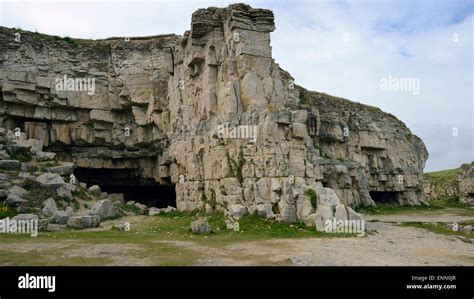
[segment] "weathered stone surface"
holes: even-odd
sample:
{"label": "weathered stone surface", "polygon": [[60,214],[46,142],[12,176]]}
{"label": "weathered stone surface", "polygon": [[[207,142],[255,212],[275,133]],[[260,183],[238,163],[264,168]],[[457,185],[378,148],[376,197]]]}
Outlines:
{"label": "weathered stone surface", "polygon": [[55,159],[56,155],[55,153],[39,151],[36,154],[36,160],[39,162],[50,161]]}
{"label": "weathered stone surface", "polygon": [[236,219],[239,219],[244,216],[247,212],[247,210],[243,205],[239,204],[231,204],[233,205],[229,205],[228,209],[231,216]]}
{"label": "weathered stone surface", "polygon": [[333,212],[331,208],[331,207],[321,204],[317,207],[314,218],[315,222],[316,230],[321,231],[325,231],[325,225],[326,221],[332,221],[333,216]]}
{"label": "weathered stone surface", "polygon": [[441,173],[428,173],[424,174],[423,189],[425,199],[428,203],[432,200],[458,199],[462,203],[470,205],[474,205],[474,162],[469,163],[462,164],[458,169],[446,170]]}
{"label": "weathered stone surface", "polygon": [[352,209],[353,208],[347,207],[346,208],[347,210],[348,220],[363,220],[363,217]]}
{"label": "weathered stone surface", "polygon": [[42,210],[43,214],[47,216],[52,216],[54,212],[58,211],[58,208],[54,199],[52,198],[48,198],[44,203],[43,201],[43,206],[44,206]]}
{"label": "weathered stone surface", "polygon": [[458,169],[457,179],[459,188],[459,198],[460,202],[469,204],[474,206],[474,162],[470,163],[464,164]]}
{"label": "weathered stone surface", "polygon": [[191,231],[196,234],[207,234],[211,233],[212,230],[209,224],[205,218],[204,218],[193,221],[191,224]]}
{"label": "weathered stone surface", "polygon": [[44,173],[38,177],[37,176],[36,181],[43,186],[52,189],[56,189],[63,186],[65,183],[63,179],[59,174],[53,173]]}
{"label": "weathered stone surface", "polygon": [[134,206],[138,208],[141,214],[146,214],[146,213],[148,209],[149,208],[145,205],[137,202],[138,203],[134,203]]}
{"label": "weathered stone surface", "polygon": [[29,201],[24,198],[27,196],[28,192],[23,188],[15,185],[8,191],[8,195],[6,199],[6,203],[12,205],[17,206],[28,202]]}
{"label": "weathered stone surface", "polygon": [[88,192],[89,192],[93,195],[97,196],[101,196],[101,192],[102,194],[100,187],[98,185],[94,185],[88,188]]}
{"label": "weathered stone surface", "polygon": [[21,162],[20,162],[16,160],[0,160],[0,169],[9,170],[19,170],[21,167]]}
{"label": "weathered stone surface", "polygon": [[57,166],[49,167],[48,170],[49,172],[56,173],[62,176],[70,175],[73,174],[74,168],[77,166],[73,163],[69,162],[63,162],[61,165]]}
{"label": "weathered stone surface", "polygon": [[100,217],[96,215],[83,215],[79,216],[74,216],[70,217],[67,221],[67,226],[70,228],[78,229],[91,228],[99,226],[100,222]]}
{"label": "weathered stone surface", "polygon": [[348,220],[348,214],[346,210],[346,207],[342,204],[338,204],[335,209],[334,218],[335,216],[336,221],[341,220],[345,221]]}
{"label": "weathered stone surface", "polygon": [[100,200],[91,208],[90,213],[93,214],[97,214],[101,219],[114,217],[117,215],[117,211],[112,201],[107,199],[103,199],[105,200]]}
{"label": "weathered stone surface", "polygon": [[320,204],[332,207],[334,207],[341,203],[336,193],[333,189],[329,188],[319,188],[321,189],[317,189],[318,200]]}
{"label": "weathered stone surface", "polygon": [[[0,26],[0,61],[5,61],[1,73],[0,121],[7,130],[14,130],[18,121],[25,121],[25,131],[17,139],[25,142],[10,141],[1,157],[7,158],[10,153],[34,152],[36,161],[68,161],[81,168],[133,169],[160,183],[175,184],[177,209],[181,212],[205,208],[208,213],[232,209],[235,215],[245,210],[267,217],[292,222],[307,219],[313,212],[303,192],[310,187],[317,191],[319,204],[334,207],[341,203],[347,206],[374,205],[369,191],[398,192],[398,202],[402,204],[417,204],[422,202],[421,189],[422,172],[427,155],[423,142],[395,117],[375,108],[303,89],[294,85],[294,79],[273,60],[269,34],[276,28],[271,10],[253,8],[243,4],[235,4],[225,8],[200,9],[192,15],[191,28],[184,36],[167,35],[133,39],[126,43],[122,38],[82,42],[80,47],[24,31],[21,44],[12,41],[13,30]],[[95,78],[95,91],[66,92],[54,89],[54,80],[63,76]],[[73,165],[49,167],[52,174],[38,176],[44,186],[59,187],[65,182],[51,175],[71,175]],[[3,164],[18,170],[18,164],[0,159],[0,170]],[[225,124],[235,129],[219,135],[219,126]],[[102,196],[100,190],[91,190],[97,196]],[[38,142],[27,142],[34,139],[42,143],[44,150]]]}
{"label": "weathered stone surface", "polygon": [[64,211],[54,211],[52,214],[52,219],[53,223],[57,224],[64,225],[68,224],[68,221],[71,215],[68,213]]}
{"label": "weathered stone surface", "polygon": [[38,216],[34,214],[19,214],[13,217],[12,216],[12,220],[19,221],[29,221],[34,220],[32,221],[38,220]]}

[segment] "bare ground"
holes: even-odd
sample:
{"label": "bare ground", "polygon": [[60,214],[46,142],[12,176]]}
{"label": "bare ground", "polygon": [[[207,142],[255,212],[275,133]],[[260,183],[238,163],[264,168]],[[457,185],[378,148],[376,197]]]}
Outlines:
{"label": "bare ground", "polygon": [[[455,222],[474,221],[474,217],[458,215],[456,213],[432,211],[424,213],[388,215],[366,215],[368,235],[364,237],[342,238],[320,238],[278,239],[238,242],[227,244],[198,242],[191,237],[187,240],[153,240],[148,243],[108,243],[92,244],[82,240],[62,239],[52,242],[40,242],[30,239],[0,243],[0,265],[14,265],[37,264],[41,265],[58,264],[87,265],[202,265],[304,265],[325,266],[392,265],[408,266],[417,265],[474,265],[474,244],[453,236],[439,234],[418,228],[399,226],[399,222]],[[132,218],[131,221],[140,221],[141,218]],[[34,259],[29,263],[27,258]],[[42,262],[37,262],[39,258]]]}

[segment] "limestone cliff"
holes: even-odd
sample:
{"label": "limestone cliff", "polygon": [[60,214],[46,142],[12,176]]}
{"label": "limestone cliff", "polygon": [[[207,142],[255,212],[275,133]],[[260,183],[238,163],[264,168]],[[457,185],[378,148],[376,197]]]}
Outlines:
{"label": "limestone cliff", "polygon": [[[0,27],[0,121],[3,127],[12,130],[19,128],[23,139],[38,139],[61,160],[72,162],[83,168],[124,169],[138,170],[143,178],[151,178],[162,184],[175,185],[178,210],[237,211],[256,212],[265,217],[289,221],[304,220],[314,214],[316,207],[308,190],[315,190],[319,203],[338,201],[350,206],[373,205],[374,201],[393,201],[403,204],[419,204],[422,200],[421,186],[423,169],[427,154],[424,144],[399,119],[376,108],[309,91],[294,85],[294,79],[273,60],[269,34],[275,29],[273,12],[265,9],[255,9],[243,4],[236,4],[225,8],[200,9],[192,15],[191,29],[182,36],[165,35],[137,38],[114,38],[93,41],[62,38]],[[231,129],[256,130],[255,140],[249,136],[223,136],[222,126]],[[82,80],[70,90],[58,83],[78,78]],[[94,90],[83,88],[91,78],[94,83]]]}
{"label": "limestone cliff", "polygon": [[474,162],[461,164],[460,168],[428,173],[424,174],[423,189],[425,197],[427,201],[436,200],[449,200],[458,201],[463,204],[474,205]]}

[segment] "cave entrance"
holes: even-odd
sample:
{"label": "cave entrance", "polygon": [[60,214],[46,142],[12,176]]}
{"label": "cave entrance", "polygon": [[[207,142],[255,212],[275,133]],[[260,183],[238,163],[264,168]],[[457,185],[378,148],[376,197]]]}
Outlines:
{"label": "cave entrance", "polygon": [[93,168],[85,168],[77,167],[74,172],[75,177],[81,182],[87,183],[87,187],[94,185],[100,186],[101,190],[108,193],[123,193],[125,201],[135,201],[146,205],[149,207],[165,208],[169,206],[176,207],[176,197],[175,186],[172,184],[160,184],[151,179],[143,178],[139,169],[115,169]]}
{"label": "cave entrance", "polygon": [[391,191],[371,191],[369,192],[370,196],[375,203],[382,203],[395,204],[399,204],[398,200],[399,194],[401,192]]}

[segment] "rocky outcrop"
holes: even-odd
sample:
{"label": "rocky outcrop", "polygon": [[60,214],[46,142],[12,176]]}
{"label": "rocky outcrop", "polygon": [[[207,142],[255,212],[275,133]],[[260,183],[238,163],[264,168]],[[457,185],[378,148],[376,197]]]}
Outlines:
{"label": "rocky outcrop", "polygon": [[[317,201],[342,203],[347,206],[374,205],[370,191],[389,192],[399,204],[418,204],[422,202],[421,177],[427,154],[423,142],[395,117],[375,108],[345,100],[307,91],[295,85],[293,78],[273,60],[269,34],[275,29],[273,13],[269,10],[252,8],[241,3],[224,8],[199,9],[192,16],[191,29],[182,36],[168,35],[129,39],[115,38],[94,41],[57,38],[34,33],[21,31],[21,42],[15,40],[17,30],[0,27],[0,121],[6,128],[26,134],[26,139],[37,139],[60,159],[84,168],[123,169],[139,169],[143,178],[152,178],[158,183],[175,185],[177,209],[181,211],[204,209],[209,213],[222,211],[238,217],[246,213],[257,213],[263,217],[288,221],[313,219],[317,211],[307,190],[315,191]],[[54,178],[50,175],[44,182],[54,182]]]}
{"label": "rocky outcrop", "polygon": [[455,169],[426,173],[424,176],[423,190],[427,201],[436,200],[451,200],[458,201],[463,204],[474,205],[474,162],[466,163]]}
{"label": "rocky outcrop", "polygon": [[464,203],[474,206],[474,162],[470,162],[472,163],[467,163],[462,165],[458,170],[457,174],[457,178],[459,191],[459,202]]}

